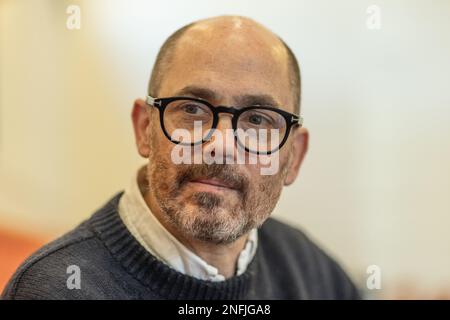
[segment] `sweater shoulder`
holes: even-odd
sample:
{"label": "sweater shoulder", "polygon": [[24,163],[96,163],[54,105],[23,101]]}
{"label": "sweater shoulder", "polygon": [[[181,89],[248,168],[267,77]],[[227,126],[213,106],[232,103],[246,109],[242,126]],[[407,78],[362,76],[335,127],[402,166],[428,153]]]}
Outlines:
{"label": "sweater shoulder", "polygon": [[[303,249],[307,248],[318,253],[323,251],[317,244],[312,241],[308,235],[304,231],[299,228],[290,225],[275,218],[269,217],[259,230],[259,234],[262,242],[266,241],[273,246],[277,246],[284,247],[288,249],[297,248],[297,249],[302,248]],[[304,252],[304,250],[297,250],[300,252]]]}
{"label": "sweater shoulder", "polygon": [[85,221],[71,231],[51,242],[43,246],[25,260],[16,271],[5,288],[2,294],[2,299],[56,299],[60,298],[57,294],[60,286],[66,286],[67,274],[68,267],[75,264],[74,261],[80,261],[80,257],[82,253],[81,247],[87,242],[92,240],[95,236],[94,232],[88,227],[88,221]]}
{"label": "sweater shoulder", "polygon": [[[100,238],[94,227],[99,218],[103,218],[104,222],[117,205],[123,192],[119,192],[110,199],[87,219],[82,222],[72,230],[41,248],[24,261],[11,278],[2,293],[1,298],[6,299],[85,299],[91,296],[103,296],[106,292],[99,292],[93,284],[98,277],[100,282],[105,275],[104,270],[111,269],[114,262],[109,252]],[[83,284],[85,284],[85,290],[73,290],[73,287],[69,288],[69,278],[78,271],[80,276],[83,269]]]}
{"label": "sweater shoulder", "polygon": [[313,258],[328,262],[335,262],[319,245],[314,242],[310,238],[304,231],[299,228],[290,225],[272,217],[267,219],[259,231],[259,240],[262,246],[267,249],[277,253],[277,255],[281,255],[288,259],[293,258],[298,258],[304,260],[307,258]]}
{"label": "sweater shoulder", "polygon": [[304,298],[313,299],[360,299],[359,293],[353,282],[338,262],[320,246],[311,239],[303,230],[289,225],[275,218],[269,218],[259,230],[259,240],[264,251],[267,256],[271,256],[270,260],[279,262],[273,268],[279,268],[283,265],[284,270],[280,270],[280,274],[284,274],[289,273],[301,280],[304,291],[309,293]]}

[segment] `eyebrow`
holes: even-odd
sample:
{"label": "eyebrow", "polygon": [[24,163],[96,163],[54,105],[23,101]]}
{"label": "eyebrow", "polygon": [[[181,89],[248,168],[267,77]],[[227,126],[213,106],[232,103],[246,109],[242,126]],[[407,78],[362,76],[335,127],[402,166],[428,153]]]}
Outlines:
{"label": "eyebrow", "polygon": [[[245,94],[232,97],[241,106],[252,106],[259,105],[264,106],[279,107],[280,105],[275,98],[268,94]],[[221,95],[214,91],[210,89],[202,87],[194,86],[189,86],[185,87],[176,93],[177,96],[190,96],[208,101],[208,102],[221,100]]]}

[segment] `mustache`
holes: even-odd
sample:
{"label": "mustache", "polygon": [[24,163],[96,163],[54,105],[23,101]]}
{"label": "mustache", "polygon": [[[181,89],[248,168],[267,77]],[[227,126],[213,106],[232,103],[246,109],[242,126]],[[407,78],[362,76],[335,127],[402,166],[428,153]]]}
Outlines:
{"label": "mustache", "polygon": [[238,172],[235,168],[230,165],[218,164],[195,164],[193,165],[189,165],[185,167],[178,171],[176,179],[179,187],[181,187],[188,182],[197,179],[212,179],[214,178],[220,180],[229,185],[233,188],[243,193],[247,192],[249,185],[249,179],[243,174]]}

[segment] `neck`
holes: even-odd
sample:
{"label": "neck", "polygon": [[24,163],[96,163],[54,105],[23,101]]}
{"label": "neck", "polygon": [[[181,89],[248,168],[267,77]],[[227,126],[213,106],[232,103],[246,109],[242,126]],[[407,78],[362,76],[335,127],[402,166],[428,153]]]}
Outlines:
{"label": "neck", "polygon": [[170,224],[166,224],[165,220],[156,215],[158,219],[171,234],[179,241],[190,250],[209,264],[217,268],[220,274],[227,278],[227,279],[233,277],[236,273],[237,261],[242,250],[244,249],[248,235],[244,235],[233,242],[228,244],[219,244],[202,241],[188,237],[184,235]]}

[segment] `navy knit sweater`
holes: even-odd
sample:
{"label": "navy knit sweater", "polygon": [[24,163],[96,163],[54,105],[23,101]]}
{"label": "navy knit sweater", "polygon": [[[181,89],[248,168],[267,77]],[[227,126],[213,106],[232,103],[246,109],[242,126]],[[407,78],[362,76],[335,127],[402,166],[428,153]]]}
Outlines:
{"label": "navy knit sweater", "polygon": [[[142,247],[124,225],[118,213],[118,204],[121,194],[120,192],[89,218],[69,233],[42,248],[26,260],[10,280],[2,295],[2,299],[353,299],[358,298],[357,290],[339,265],[329,257],[300,231],[286,225],[271,218],[267,220],[259,230],[259,241],[256,254],[244,274],[219,282],[204,281],[180,273],[158,260]],[[72,265],[78,266],[80,273],[80,288],[68,288],[67,282],[71,274],[67,268]]]}

